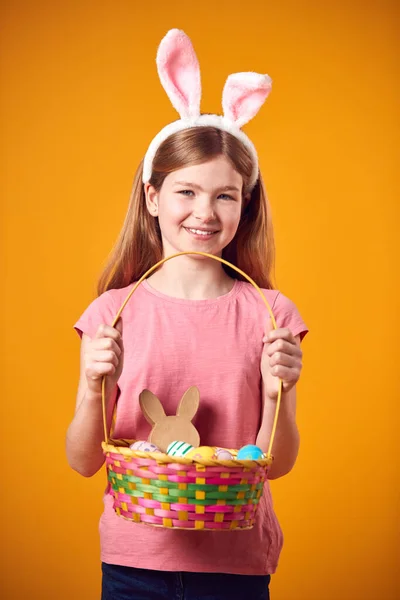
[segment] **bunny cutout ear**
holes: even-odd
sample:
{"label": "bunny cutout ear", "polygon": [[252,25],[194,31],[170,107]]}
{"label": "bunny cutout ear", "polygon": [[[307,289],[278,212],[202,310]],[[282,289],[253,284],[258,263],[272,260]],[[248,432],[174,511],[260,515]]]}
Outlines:
{"label": "bunny cutout ear", "polygon": [[152,426],[161,421],[166,417],[165,412],[161,403],[159,399],[149,390],[145,389],[146,390],[142,391],[139,397],[139,402],[143,413],[146,419]]}
{"label": "bunny cutout ear", "polygon": [[245,72],[232,74],[228,77],[224,87],[222,105],[223,105],[224,117],[236,124],[239,129],[256,115],[270,93],[272,85],[272,80],[268,75],[264,75],[252,72]]}
{"label": "bunny cutout ear", "polygon": [[174,107],[183,119],[197,118],[200,114],[201,83],[199,63],[190,39],[183,31],[176,29],[172,29],[166,35],[161,42],[158,51],[156,60],[160,79],[163,86]]}
{"label": "bunny cutout ear", "polygon": [[177,416],[182,417],[189,421],[193,419],[199,407],[200,395],[198,388],[196,386],[192,386],[186,391],[181,400],[179,404],[177,412]]}

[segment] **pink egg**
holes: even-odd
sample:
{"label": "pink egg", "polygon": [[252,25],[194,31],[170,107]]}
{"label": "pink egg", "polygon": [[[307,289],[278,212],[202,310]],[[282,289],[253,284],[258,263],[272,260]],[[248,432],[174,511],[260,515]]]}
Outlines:
{"label": "pink egg", "polygon": [[135,450],[143,452],[161,452],[159,448],[155,445],[147,441],[137,441],[132,444],[131,444],[130,448],[131,450]]}
{"label": "pink egg", "polygon": [[216,458],[219,460],[233,460],[233,455],[227,450],[223,448],[216,448],[215,453]]}

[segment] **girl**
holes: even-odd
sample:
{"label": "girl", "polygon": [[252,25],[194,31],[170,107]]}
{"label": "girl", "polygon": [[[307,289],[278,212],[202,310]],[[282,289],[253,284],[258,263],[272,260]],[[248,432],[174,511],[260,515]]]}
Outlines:
{"label": "girl", "polygon": [[[280,379],[283,383],[282,403],[269,478],[279,478],[291,470],[298,454],[299,438],[296,422],[296,384],[300,377],[302,353],[299,345],[307,330],[293,302],[272,288],[273,242],[267,202],[254,147],[239,127],[256,113],[270,91],[270,78],[252,73],[230,76],[224,90],[224,117],[200,114],[200,81],[198,63],[189,39],[181,32],[173,29],[164,39],[158,51],[158,67],[162,83],[182,118],[156,135],[137,172],[126,220],[111,259],[99,281],[98,298],[87,308],[75,326],[82,339],[81,368],[75,415],[67,433],[67,454],[71,467],[85,476],[91,476],[103,466],[101,390],[102,377],[106,375],[106,400],[108,425],[117,404],[114,438],[146,439],[150,429],[141,412],[137,397],[147,387],[161,399],[167,414],[175,414],[179,400],[188,387],[197,384],[202,398],[195,422],[203,445],[237,448],[252,442],[267,450]],[[260,503],[254,528],[245,532],[189,532],[154,528],[129,522],[114,514],[111,497],[106,491],[100,529],[103,577],[102,600],[179,599],[269,599],[269,577],[275,572],[283,539],[272,505],[268,482]],[[132,296],[115,328],[109,326],[136,280],[162,257],[190,250],[222,256],[246,272],[262,287],[276,318],[278,329],[266,328],[267,312],[255,289],[217,261],[187,254],[167,262],[147,279]]]}

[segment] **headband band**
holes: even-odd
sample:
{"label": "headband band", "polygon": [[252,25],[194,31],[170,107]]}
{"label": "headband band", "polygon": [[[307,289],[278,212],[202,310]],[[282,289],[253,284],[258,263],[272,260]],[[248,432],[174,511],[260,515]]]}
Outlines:
{"label": "headband band", "polygon": [[143,183],[147,183],[151,178],[154,158],[160,145],[172,134],[190,128],[211,126],[228,132],[240,140],[250,153],[254,165],[249,183],[249,190],[253,189],[258,179],[258,156],[253,144],[241,128],[256,115],[270,93],[272,82],[269,76],[251,72],[233,74],[228,77],[224,87],[222,99],[223,116],[211,114],[200,115],[201,85],[199,63],[190,39],[183,31],[172,28],[161,41],[157,55],[157,64],[160,80],[172,104],[179,114],[180,118],[162,129],[151,142],[144,158],[143,173]]}

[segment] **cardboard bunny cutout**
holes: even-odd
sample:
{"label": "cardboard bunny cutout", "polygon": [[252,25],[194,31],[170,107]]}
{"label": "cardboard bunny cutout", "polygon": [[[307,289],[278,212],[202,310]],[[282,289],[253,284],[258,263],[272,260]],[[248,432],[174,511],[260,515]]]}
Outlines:
{"label": "cardboard bunny cutout", "polygon": [[197,387],[193,386],[188,389],[183,396],[180,402],[175,416],[167,416],[159,399],[153,393],[148,390],[144,390],[140,395],[139,400],[142,411],[146,419],[151,424],[152,428],[148,441],[156,445],[161,451],[166,452],[171,442],[176,441],[186,442],[194,447],[198,447],[200,442],[199,434],[194,426],[191,422],[197,412],[199,404],[199,391]]}
{"label": "cardboard bunny cutout", "polygon": [[172,104],[180,116],[180,120],[173,122],[162,129],[152,141],[145,156],[143,170],[143,182],[147,183],[151,178],[153,160],[160,145],[173,133],[193,127],[212,126],[227,131],[239,139],[249,151],[253,160],[253,170],[249,185],[250,190],[256,184],[258,177],[258,157],[254,146],[248,137],[240,128],[255,116],[265,101],[271,90],[272,82],[269,76],[252,72],[236,73],[229,76],[225,84],[222,97],[223,116],[209,114],[201,115],[200,111],[201,89],[201,84],[199,63],[190,39],[182,30],[172,29],[166,35],[161,42],[157,55],[157,64],[160,80]]}

